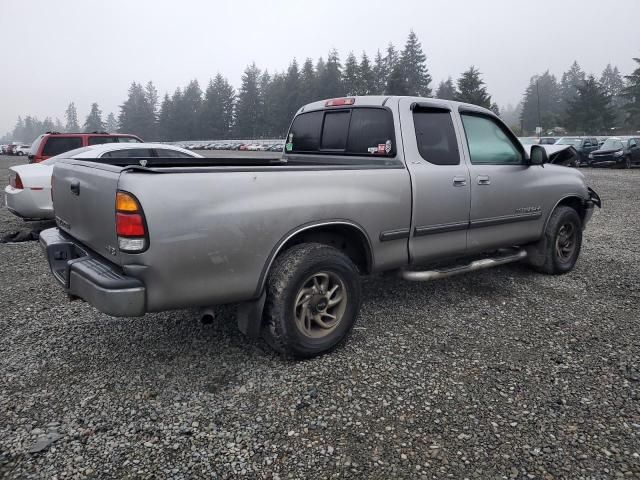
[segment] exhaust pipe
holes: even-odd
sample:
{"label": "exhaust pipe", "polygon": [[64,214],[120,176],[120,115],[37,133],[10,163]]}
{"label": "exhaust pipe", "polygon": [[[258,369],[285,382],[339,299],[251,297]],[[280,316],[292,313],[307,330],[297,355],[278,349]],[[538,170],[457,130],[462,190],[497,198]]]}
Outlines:
{"label": "exhaust pipe", "polygon": [[402,279],[410,281],[427,281],[445,278],[455,275],[484,269],[515,262],[522,260],[527,257],[527,252],[523,249],[519,249],[514,253],[488,258],[476,260],[467,265],[454,267],[449,269],[420,271],[413,271],[403,270],[399,273]]}
{"label": "exhaust pipe", "polygon": [[212,324],[215,318],[215,313],[212,308],[206,308],[202,310],[201,315],[201,320],[202,324]]}

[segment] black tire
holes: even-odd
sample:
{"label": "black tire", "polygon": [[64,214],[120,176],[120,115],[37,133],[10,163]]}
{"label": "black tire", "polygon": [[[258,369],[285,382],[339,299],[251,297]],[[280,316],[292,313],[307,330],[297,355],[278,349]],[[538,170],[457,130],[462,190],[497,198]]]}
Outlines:
{"label": "black tire", "polygon": [[[336,248],[316,243],[307,243],[294,246],[279,255],[272,266],[267,282],[267,298],[265,308],[265,323],[261,333],[269,345],[277,351],[289,357],[308,358],[330,351],[343,341],[354,325],[360,308],[361,294],[360,279],[357,267],[346,255]],[[305,326],[300,326],[300,316],[298,308],[307,308],[313,312],[317,306],[321,309],[324,304],[311,306],[315,298],[307,302],[307,307],[300,307],[300,296],[303,291],[310,291],[305,286],[317,276],[328,274],[337,281],[346,295],[339,306],[341,310],[340,319],[332,329],[323,329],[316,325],[317,331],[311,331],[311,318],[309,322],[311,335],[317,333],[318,337],[305,334],[306,320],[306,313],[302,313]],[[329,312],[329,307],[324,306],[324,311]]]}
{"label": "black tire", "polygon": [[567,206],[559,206],[553,212],[548,222],[542,239],[535,244],[531,245],[527,248],[529,264],[535,269],[543,273],[556,275],[570,272],[574,267],[580,254],[582,242],[582,222],[577,210]]}

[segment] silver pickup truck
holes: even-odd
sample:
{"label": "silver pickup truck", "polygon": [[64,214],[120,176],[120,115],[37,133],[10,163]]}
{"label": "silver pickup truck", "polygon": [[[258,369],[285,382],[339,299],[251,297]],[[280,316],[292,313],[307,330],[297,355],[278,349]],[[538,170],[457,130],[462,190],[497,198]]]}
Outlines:
{"label": "silver pickup truck", "polygon": [[471,105],[425,98],[372,96],[324,100],[301,107],[293,119],[282,156],[273,159],[239,158],[210,159],[134,158],[83,161],[64,159],[55,164],[52,186],[57,227],[42,232],[40,239],[54,275],[69,295],[82,298],[111,316],[139,316],[148,312],[236,303],[239,330],[251,337],[263,336],[273,348],[290,356],[313,356],[335,347],[353,327],[360,307],[360,276],[380,272],[394,273],[409,281],[423,281],[517,261],[526,261],[537,270],[552,275],[571,271],[580,253],[583,231],[600,199],[577,170],[549,163],[544,147],[533,146],[529,155],[510,130],[491,111]]}

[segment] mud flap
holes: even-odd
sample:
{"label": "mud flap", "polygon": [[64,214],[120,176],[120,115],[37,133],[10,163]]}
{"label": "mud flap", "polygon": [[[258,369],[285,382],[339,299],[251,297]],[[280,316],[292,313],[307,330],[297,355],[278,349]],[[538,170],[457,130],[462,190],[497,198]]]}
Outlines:
{"label": "mud flap", "polygon": [[245,335],[250,338],[259,338],[262,324],[262,317],[264,306],[266,299],[266,291],[263,291],[260,297],[256,300],[245,302],[239,304],[236,311],[238,329]]}

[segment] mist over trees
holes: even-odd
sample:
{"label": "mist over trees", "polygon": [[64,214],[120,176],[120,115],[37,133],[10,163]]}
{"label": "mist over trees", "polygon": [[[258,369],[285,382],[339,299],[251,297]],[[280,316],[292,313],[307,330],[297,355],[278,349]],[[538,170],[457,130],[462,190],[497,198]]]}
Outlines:
{"label": "mist over trees", "polygon": [[[117,114],[111,113],[104,119],[97,103],[93,103],[82,127],[86,131],[103,131],[135,134],[146,140],[172,141],[244,138],[283,138],[294,114],[302,105],[318,100],[349,95],[400,95],[423,96],[473,103],[492,110],[519,134],[532,134],[539,125],[545,131],[597,134],[640,130],[640,59],[635,59],[639,68],[624,77],[616,66],[607,65],[599,77],[586,74],[576,61],[558,78],[548,70],[532,76],[518,105],[504,107],[501,112],[488,90],[480,69],[473,65],[456,76],[452,75],[434,85],[428,66],[428,59],[416,34],[412,30],[401,50],[391,43],[371,57],[364,53],[349,52],[343,61],[336,49],[330,50],[325,58],[306,58],[301,62],[294,58],[285,70],[272,72],[262,70],[254,63],[246,67],[237,90],[219,72],[202,88],[196,79],[161,96],[152,81],[145,83],[133,82]],[[77,132],[81,130],[75,105],[72,101],[64,113],[65,124],[47,117],[42,122],[33,116],[20,117],[11,133],[5,136],[4,140],[30,142],[38,135],[46,131]]]}

